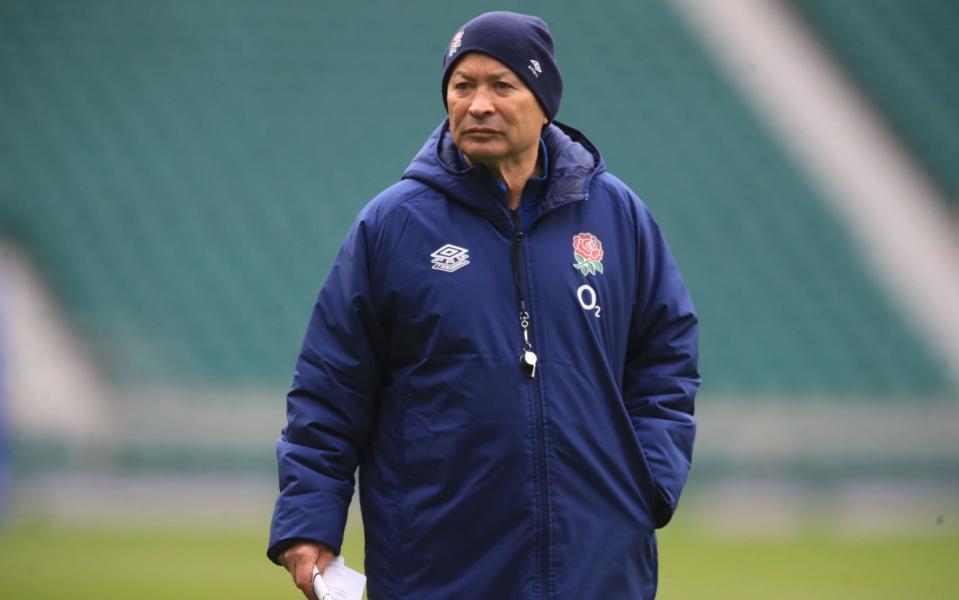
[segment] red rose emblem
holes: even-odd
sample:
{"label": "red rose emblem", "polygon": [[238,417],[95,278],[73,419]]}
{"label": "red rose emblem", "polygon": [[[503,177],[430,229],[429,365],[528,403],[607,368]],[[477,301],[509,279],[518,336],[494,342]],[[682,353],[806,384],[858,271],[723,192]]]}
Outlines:
{"label": "red rose emblem", "polygon": [[576,262],[572,266],[581,272],[584,276],[599,273],[603,273],[603,268],[602,261],[604,254],[601,241],[591,233],[579,233],[574,236],[572,241],[574,252],[574,257]]}
{"label": "red rose emblem", "polygon": [[575,254],[587,260],[599,262],[603,257],[603,251],[601,241],[590,233],[579,233],[573,237],[573,246]]}

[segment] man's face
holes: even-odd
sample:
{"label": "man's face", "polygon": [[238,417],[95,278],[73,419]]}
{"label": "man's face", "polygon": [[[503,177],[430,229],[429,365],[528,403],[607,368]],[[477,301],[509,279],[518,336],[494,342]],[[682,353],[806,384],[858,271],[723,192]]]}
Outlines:
{"label": "man's face", "polygon": [[471,53],[459,60],[449,80],[446,95],[452,138],[459,148],[471,161],[491,165],[517,158],[527,152],[536,150],[542,128],[548,121],[535,96],[516,74],[498,60],[483,54]]}

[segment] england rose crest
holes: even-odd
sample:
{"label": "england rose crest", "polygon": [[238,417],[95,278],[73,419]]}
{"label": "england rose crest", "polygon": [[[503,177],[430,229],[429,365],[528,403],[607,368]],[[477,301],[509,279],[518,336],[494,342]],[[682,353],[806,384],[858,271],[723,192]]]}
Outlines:
{"label": "england rose crest", "polygon": [[594,235],[590,233],[579,233],[573,237],[572,242],[574,253],[575,264],[572,265],[584,275],[599,273],[603,273],[603,268],[602,261],[604,254],[601,241]]}

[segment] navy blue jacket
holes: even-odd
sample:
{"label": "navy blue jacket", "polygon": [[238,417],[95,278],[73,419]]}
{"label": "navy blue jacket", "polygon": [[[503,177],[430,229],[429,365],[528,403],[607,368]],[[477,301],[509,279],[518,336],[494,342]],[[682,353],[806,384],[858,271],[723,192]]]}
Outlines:
{"label": "navy blue jacket", "polygon": [[[275,506],[268,554],[273,560],[294,539],[318,540],[339,551],[358,466],[366,544],[365,564],[370,599],[513,598],[653,598],[657,581],[656,528],[665,525],[674,512],[689,470],[696,425],[692,414],[697,386],[697,319],[677,267],[647,207],[621,181],[605,171],[600,154],[582,134],[561,124],[549,124],[543,135],[549,158],[548,182],[537,217],[523,231],[508,209],[503,191],[482,167],[463,168],[445,122],[433,133],[400,180],[369,203],[355,221],[319,295],[300,353],[288,402],[288,423],[278,442],[280,493]],[[530,348],[538,356],[534,377],[519,359]],[[528,346],[524,342],[519,302],[526,303]]]}

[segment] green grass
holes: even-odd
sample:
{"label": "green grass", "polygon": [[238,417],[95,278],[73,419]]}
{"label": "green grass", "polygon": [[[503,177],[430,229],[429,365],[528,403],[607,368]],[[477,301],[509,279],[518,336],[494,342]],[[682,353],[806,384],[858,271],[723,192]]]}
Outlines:
{"label": "green grass", "polygon": [[[225,600],[301,598],[285,571],[269,563],[264,554],[266,531],[122,529],[24,524],[0,531],[0,597],[6,600],[65,598],[73,600],[124,598]],[[959,536],[902,536],[847,539],[816,532],[800,536],[726,537],[704,536],[682,528],[661,534],[661,599],[711,598],[843,599],[854,598],[954,598],[959,590]],[[362,539],[357,533],[349,536],[344,553],[353,567],[361,567]]]}
{"label": "green grass", "polygon": [[894,599],[913,598],[934,599],[959,597],[959,572],[956,567],[959,556],[959,536],[905,535],[851,538],[831,536],[825,533],[811,533],[797,536],[727,537],[694,536],[689,532],[672,532],[668,529],[661,535],[660,548],[661,581],[659,597],[666,599],[699,598],[778,599]]}

